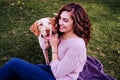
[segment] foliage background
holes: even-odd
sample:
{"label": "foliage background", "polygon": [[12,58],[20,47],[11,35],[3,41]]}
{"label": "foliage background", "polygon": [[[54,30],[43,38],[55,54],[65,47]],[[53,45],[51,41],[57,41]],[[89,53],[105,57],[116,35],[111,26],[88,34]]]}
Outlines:
{"label": "foliage background", "polygon": [[53,17],[53,13],[56,13],[60,7],[70,2],[76,2],[82,4],[84,8],[85,8],[89,15],[91,20],[93,30],[92,31],[92,38],[89,44],[88,45],[88,55],[93,56],[97,58],[103,63],[105,72],[111,75],[117,79],[120,80],[120,4],[120,0],[0,0],[0,66],[1,66],[5,63],[11,58],[16,57],[21,58],[35,64],[42,63],[44,63],[44,58],[37,39],[30,31],[29,28],[35,20],[45,17]]}

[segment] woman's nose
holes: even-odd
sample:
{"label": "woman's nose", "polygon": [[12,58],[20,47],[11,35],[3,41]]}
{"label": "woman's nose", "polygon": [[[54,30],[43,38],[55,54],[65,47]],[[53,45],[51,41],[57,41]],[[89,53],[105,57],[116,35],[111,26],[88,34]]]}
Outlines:
{"label": "woman's nose", "polygon": [[59,21],[59,25],[63,25],[63,21],[60,19]]}

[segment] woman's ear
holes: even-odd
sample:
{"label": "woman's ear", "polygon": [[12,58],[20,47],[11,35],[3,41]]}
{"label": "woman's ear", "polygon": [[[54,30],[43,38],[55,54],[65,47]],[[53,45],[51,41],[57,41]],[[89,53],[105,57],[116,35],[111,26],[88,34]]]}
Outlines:
{"label": "woman's ear", "polygon": [[39,36],[40,34],[40,30],[38,28],[38,22],[36,22],[38,21],[34,22],[30,28],[30,31],[34,33],[36,35],[34,36]]}

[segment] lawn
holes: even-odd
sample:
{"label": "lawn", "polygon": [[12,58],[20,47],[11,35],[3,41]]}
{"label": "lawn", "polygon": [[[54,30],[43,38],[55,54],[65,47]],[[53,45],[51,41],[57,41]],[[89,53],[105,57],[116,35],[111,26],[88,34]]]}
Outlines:
{"label": "lawn", "polygon": [[93,56],[97,58],[103,63],[105,72],[111,75],[117,79],[118,80],[120,80],[120,0],[0,0],[0,66],[1,66],[7,61],[11,58],[16,57],[21,58],[35,64],[42,63],[44,63],[44,58],[38,42],[37,37],[32,34],[29,29],[33,22],[38,19],[45,17],[54,17],[53,13],[56,13],[61,6],[70,2],[77,2],[83,5],[83,6],[86,10],[87,11],[91,21],[92,25],[92,38],[90,42],[87,46],[88,49],[87,54],[91,56]]}

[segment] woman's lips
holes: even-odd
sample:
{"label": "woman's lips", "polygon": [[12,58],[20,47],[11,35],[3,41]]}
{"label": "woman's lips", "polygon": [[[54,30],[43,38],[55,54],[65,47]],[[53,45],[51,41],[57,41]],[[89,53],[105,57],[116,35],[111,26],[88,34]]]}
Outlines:
{"label": "woman's lips", "polygon": [[61,26],[60,29],[65,29],[65,27]]}

